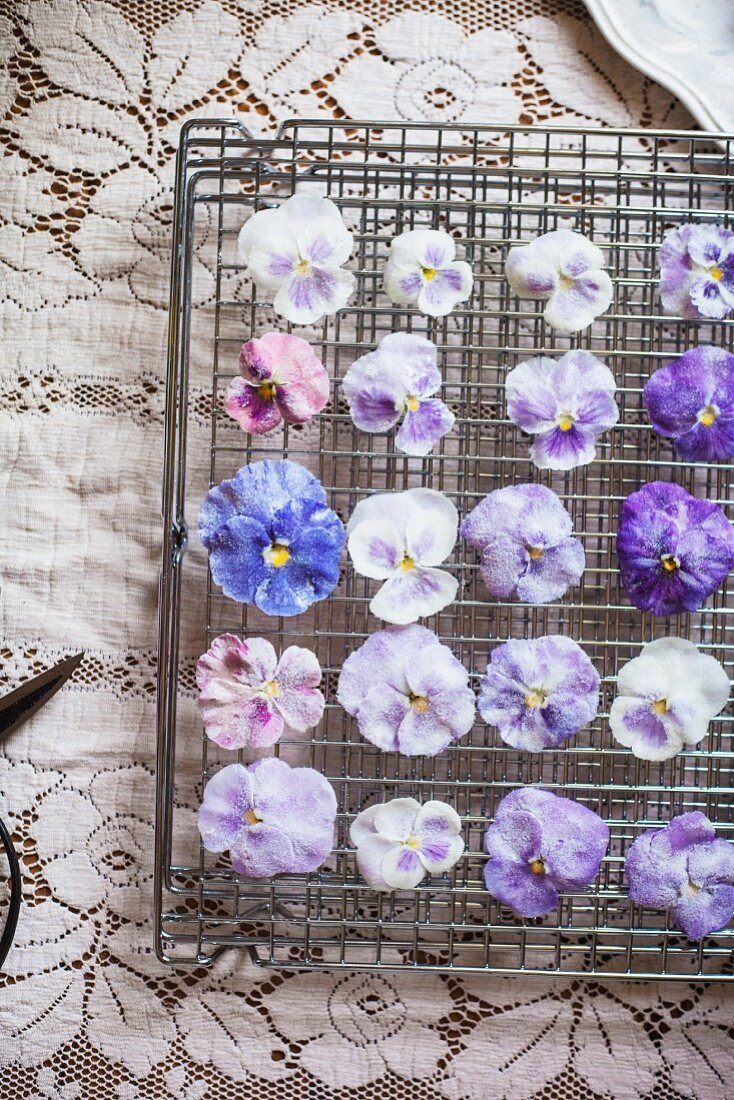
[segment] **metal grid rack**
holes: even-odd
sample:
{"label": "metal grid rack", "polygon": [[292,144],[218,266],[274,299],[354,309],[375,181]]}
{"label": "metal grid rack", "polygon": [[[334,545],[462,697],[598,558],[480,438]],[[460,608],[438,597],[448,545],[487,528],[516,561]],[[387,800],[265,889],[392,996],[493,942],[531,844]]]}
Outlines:
{"label": "metal grid rack", "polygon": [[[728,507],[731,466],[689,466],[650,430],[641,402],[641,386],[658,365],[700,341],[732,346],[733,322],[693,325],[663,316],[656,292],[656,252],[666,228],[692,218],[727,222],[734,208],[729,139],[694,133],[493,126],[434,129],[383,123],[290,122],[273,138],[255,139],[233,121],[201,121],[184,127],[177,169],[166,412],[160,629],[155,905],[159,957],[168,963],[205,965],[226,948],[245,946],[260,965],[306,968],[402,968],[639,977],[730,978],[734,928],[692,945],[661,914],[630,904],[623,876],[624,854],[637,834],[684,810],[703,809],[725,837],[732,833],[732,720],[720,716],[702,745],[663,764],[644,763],[613,742],[607,720],[617,673],[645,641],[670,633],[688,637],[734,669],[734,598],[725,584],[699,613],[659,620],[631,608],[619,584],[614,547],[620,501],[647,480],[673,480]],[[476,554],[460,539],[450,564],[460,581],[458,601],[427,622],[463,661],[477,686],[492,646],[509,638],[563,632],[580,641],[604,678],[598,720],[561,750],[529,755],[512,750],[478,719],[470,735],[435,759],[408,759],[373,748],[335,701],[337,677],[346,656],[382,624],[367,612],[373,583],[355,575],[347,561],[335,595],[294,619],[271,619],[227,599],[213,586],[192,527],[205,490],[249,462],[275,453],[302,462],[321,478],[331,504],[345,521],[364,494],[425,484],[449,494],[463,515],[489,491],[507,484],[539,479],[561,495],[585,544],[588,565],[581,584],[555,605],[537,606],[490,599],[478,575]],[[177,806],[196,806],[207,777],[236,757],[207,742],[197,721],[191,670],[194,657],[222,631],[268,636],[277,648],[296,642],[314,647],[324,670],[328,709],[310,739],[279,743],[277,753],[321,770],[335,786],[339,808],[336,848],[322,871],[255,884],[234,874],[225,859],[192,849],[190,815],[178,856]],[[310,427],[247,438],[222,412],[222,398],[243,340],[284,324],[258,296],[236,257],[236,233],[252,210],[280,201],[299,187],[334,198],[355,235],[356,292],[346,309],[303,332],[322,355],[333,382],[331,402]],[[484,832],[501,797],[518,785],[539,783],[592,807],[610,824],[612,840],[598,879],[588,892],[564,895],[557,911],[537,920],[521,921],[487,895],[482,882]],[[590,349],[615,371],[621,424],[604,437],[592,465],[566,473],[539,473],[528,460],[528,441],[504,416],[503,382],[507,371],[533,351],[558,355],[573,345]],[[391,437],[363,435],[351,425],[339,384],[350,362],[397,328],[421,332],[436,342],[456,427],[425,460],[396,453]],[[348,838],[349,822],[362,807],[406,793],[454,804],[464,823],[468,855],[451,871],[406,894],[376,895],[360,880]],[[507,247],[560,225],[580,230],[606,249],[616,295],[609,311],[575,339],[555,334],[544,325],[540,304],[515,299],[501,274]],[[476,274],[472,301],[436,322],[388,301],[380,285],[391,236],[415,225],[451,231]]]}

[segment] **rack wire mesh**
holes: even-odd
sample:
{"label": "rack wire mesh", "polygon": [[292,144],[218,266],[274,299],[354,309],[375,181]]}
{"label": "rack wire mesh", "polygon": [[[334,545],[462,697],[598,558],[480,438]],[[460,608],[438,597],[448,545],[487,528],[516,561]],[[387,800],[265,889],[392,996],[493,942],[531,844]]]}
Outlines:
{"label": "rack wire mesh", "polygon": [[[160,592],[155,916],[159,957],[167,963],[205,965],[227,948],[245,947],[261,965],[306,968],[399,968],[635,977],[730,978],[734,929],[692,945],[659,913],[630,903],[623,874],[624,855],[635,836],[683,810],[703,809],[725,837],[732,834],[732,719],[719,716],[702,745],[660,765],[640,761],[612,740],[607,719],[618,671],[647,640],[668,634],[689,638],[734,669],[732,585],[724,585],[699,613],[661,620],[631,608],[620,586],[613,543],[621,500],[647,480],[673,480],[728,507],[731,466],[694,466],[678,461],[670,445],[652,432],[641,404],[641,386],[658,365],[699,342],[732,346],[733,321],[692,325],[663,315],[656,293],[656,252],[666,229],[691,219],[728,223],[733,203],[729,137],[693,133],[501,126],[434,128],[383,123],[289,122],[273,138],[255,138],[233,121],[200,121],[183,128],[176,179],[163,494],[163,563]],[[512,750],[479,720],[466,738],[436,758],[411,759],[381,752],[363,739],[336,701],[337,676],[346,656],[380,625],[367,611],[373,583],[356,575],[346,561],[335,595],[294,619],[271,619],[227,599],[213,585],[195,535],[187,537],[206,489],[247,463],[275,452],[316,472],[344,521],[365,494],[426,484],[448,494],[463,515],[491,490],[509,484],[540,480],[560,494],[586,547],[587,565],[581,584],[556,603],[539,607],[489,598],[479,577],[475,553],[460,540],[450,564],[461,584],[457,601],[427,622],[465,664],[476,687],[493,646],[510,638],[564,632],[582,644],[603,677],[599,718],[564,749],[531,755]],[[192,661],[222,631],[268,637],[278,649],[299,641],[314,648],[325,674],[326,713],[311,737],[280,741],[275,751],[292,763],[308,763],[326,775],[336,790],[339,809],[335,850],[321,871],[254,883],[235,874],[223,859],[192,848],[192,814],[208,776],[235,757],[206,741],[196,711]],[[236,255],[236,233],[252,211],[281,201],[298,187],[332,197],[354,233],[357,291],[346,309],[303,333],[321,353],[333,383],[330,403],[310,427],[247,438],[223,412],[222,399],[243,340],[284,324],[259,297]],[[536,920],[519,920],[483,890],[484,834],[500,799],[515,786],[535,783],[578,800],[608,821],[612,840],[598,879],[588,891],[563,895],[557,911]],[[593,351],[614,371],[619,389],[620,425],[601,440],[594,463],[567,473],[540,473],[528,460],[528,440],[506,419],[502,387],[506,372],[531,352],[557,354],[575,345]],[[396,453],[391,437],[363,435],[352,426],[339,384],[351,362],[395,328],[420,332],[435,341],[456,427],[425,460]],[[348,838],[349,823],[364,806],[405,794],[448,801],[462,816],[468,855],[452,870],[407,893],[375,894],[360,879]],[[516,300],[501,274],[507,247],[563,224],[584,233],[606,250],[616,294],[611,309],[578,338],[560,336],[546,327],[539,304]],[[418,225],[449,230],[476,273],[473,297],[446,318],[432,320],[388,301],[380,284],[391,237]]]}

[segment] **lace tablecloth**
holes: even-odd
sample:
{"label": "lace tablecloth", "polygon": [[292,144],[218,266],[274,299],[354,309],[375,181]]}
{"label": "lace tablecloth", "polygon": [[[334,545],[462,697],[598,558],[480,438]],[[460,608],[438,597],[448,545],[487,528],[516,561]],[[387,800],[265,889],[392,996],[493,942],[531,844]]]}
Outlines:
{"label": "lace tablecloth", "polygon": [[0,244],[4,289],[0,424],[2,679],[11,686],[69,652],[86,650],[81,676],[42,715],[12,736],[0,768],[0,788],[24,861],[24,902],[17,945],[0,988],[0,1098],[84,1100],[212,1100],[506,1098],[719,1098],[732,1078],[732,1001],[721,986],[609,984],[510,979],[268,974],[230,953],[212,971],[166,972],[154,961],[151,924],[156,584],[159,556],[162,405],[172,163],[180,122],[194,114],[237,114],[253,131],[268,132],[285,116],[317,114],[478,121],[559,119],[590,124],[688,126],[692,122],[669,94],[613,57],[579,5],[570,0],[327,0],[312,4],[291,0],[39,0],[0,6],[3,175],[0,190]]}

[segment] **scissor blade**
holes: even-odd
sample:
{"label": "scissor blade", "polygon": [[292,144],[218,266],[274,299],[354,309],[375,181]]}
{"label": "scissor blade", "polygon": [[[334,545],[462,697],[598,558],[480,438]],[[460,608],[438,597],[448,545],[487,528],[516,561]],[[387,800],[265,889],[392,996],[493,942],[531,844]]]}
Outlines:
{"label": "scissor blade", "polygon": [[0,700],[0,741],[33,715],[66,683],[83,659],[85,653],[79,653],[57,664],[50,669],[18,687]]}

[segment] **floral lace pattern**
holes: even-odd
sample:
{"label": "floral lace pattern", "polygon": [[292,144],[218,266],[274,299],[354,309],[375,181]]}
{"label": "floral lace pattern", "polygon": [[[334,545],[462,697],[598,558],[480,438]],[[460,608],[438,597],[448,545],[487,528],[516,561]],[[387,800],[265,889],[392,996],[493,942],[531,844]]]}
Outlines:
{"label": "floral lace pattern", "polygon": [[[81,674],[46,713],[10,738],[0,773],[4,809],[23,857],[24,899],[18,939],[0,983],[0,1097],[4,1100],[184,1100],[293,1097],[518,1098],[690,1099],[724,1095],[734,1067],[731,1049],[732,1003],[723,986],[609,984],[430,975],[310,974],[289,976],[259,972],[240,952],[223,956],[210,970],[169,971],[152,954],[152,822],[158,507],[173,159],[179,126],[189,115],[237,115],[251,130],[266,134],[285,116],[322,114],[450,121],[493,119],[685,126],[691,122],[670,95],[614,58],[576,0],[511,0],[493,5],[466,0],[318,0],[146,0],[119,6],[103,0],[0,1],[0,126],[5,155],[0,220],[5,365],[0,376],[0,466],[9,532],[0,550],[2,679],[9,688],[77,648],[87,650]],[[193,627],[182,658],[181,710],[195,717],[195,658],[202,644]],[[215,288],[203,246],[213,229],[204,225],[194,280],[195,305],[210,302]],[[182,807],[183,847],[197,844],[193,805]],[[208,394],[192,390],[192,415],[204,420]]]}

